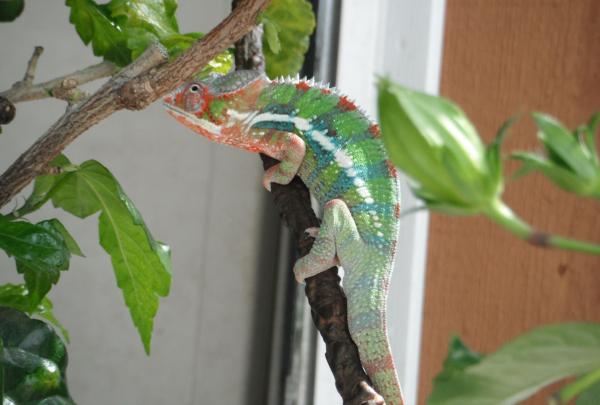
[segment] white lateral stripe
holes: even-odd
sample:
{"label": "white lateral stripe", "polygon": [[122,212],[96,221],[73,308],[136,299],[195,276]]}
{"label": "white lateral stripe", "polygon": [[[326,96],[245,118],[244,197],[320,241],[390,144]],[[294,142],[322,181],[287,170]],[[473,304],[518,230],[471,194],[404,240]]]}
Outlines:
{"label": "white lateral stripe", "polygon": [[314,130],[307,133],[310,136],[324,149],[330,152],[334,151],[334,159],[339,166],[345,170],[347,176],[354,178],[354,184],[358,187],[357,191],[367,204],[372,204],[374,201],[369,191],[365,186],[365,182],[361,179],[355,178],[357,174],[354,168],[354,163],[351,157],[342,149],[335,150],[336,146],[331,141],[322,131]]}
{"label": "white lateral stripe", "polygon": [[310,136],[322,147],[326,150],[329,151],[333,151],[335,148],[335,146],[328,137],[325,136],[323,132],[316,130],[314,130],[310,132]]}
{"label": "white lateral stripe", "polygon": [[165,103],[163,104],[166,108],[168,113],[169,113],[176,117],[182,117],[191,122],[201,127],[212,134],[216,136],[221,135],[221,127],[212,123],[212,122],[198,118],[198,117],[183,110],[177,108],[169,104]]}
{"label": "white lateral stripe", "polygon": [[251,112],[240,112],[236,110],[230,109],[226,113],[231,117],[246,124],[250,127],[260,122],[291,122],[298,130],[307,131],[311,128],[310,122],[308,119],[300,117],[293,117],[285,114],[263,113],[259,114],[255,111]]}

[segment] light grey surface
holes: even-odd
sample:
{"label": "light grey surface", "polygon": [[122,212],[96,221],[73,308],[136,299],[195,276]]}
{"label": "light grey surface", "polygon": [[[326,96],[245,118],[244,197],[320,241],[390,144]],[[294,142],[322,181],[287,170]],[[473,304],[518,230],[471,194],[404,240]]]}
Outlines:
{"label": "light grey surface", "polygon": [[[99,160],[109,168],[138,207],[156,238],[173,246],[173,281],[170,296],[162,301],[155,323],[151,357],[146,356],[114,278],[109,258],[99,246],[96,216],[81,220],[48,206],[29,218],[33,220],[58,216],[79,242],[87,258],[72,258],[71,267],[51,294],[56,314],[71,332],[68,377],[73,397],[79,404],[243,404],[260,395],[252,390],[253,381],[261,380],[268,361],[260,333],[268,335],[268,307],[270,294],[257,286],[258,272],[266,272],[275,257],[276,215],[268,210],[270,198],[260,187],[261,168],[256,156],[211,143],[181,126],[165,114],[160,105],[156,104],[141,112],[119,112],[88,131],[67,148],[66,153],[73,162],[78,163],[91,158]],[[68,10],[62,1],[28,1],[24,14],[13,24],[0,24],[0,90],[22,78],[26,63],[35,45],[44,45],[45,51],[39,62],[36,81],[45,80],[97,62],[90,49],[84,47],[68,20]],[[1,172],[63,113],[66,104],[56,99],[17,104],[17,117],[0,136],[0,168]],[[179,19],[182,31],[207,31],[228,13],[229,2],[180,0]],[[0,283],[20,281],[10,260],[0,253]],[[257,321],[264,331],[255,332]]]}

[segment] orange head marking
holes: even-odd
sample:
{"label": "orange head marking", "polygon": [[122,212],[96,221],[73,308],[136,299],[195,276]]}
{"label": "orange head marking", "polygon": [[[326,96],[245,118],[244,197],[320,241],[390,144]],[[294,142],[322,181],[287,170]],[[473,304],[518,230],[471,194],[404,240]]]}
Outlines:
{"label": "orange head marking", "polygon": [[181,86],[174,91],[163,98],[163,103],[167,110],[167,112],[180,122],[198,133],[211,139],[218,137],[221,133],[221,127],[209,117],[209,113],[210,104],[214,98],[206,84],[201,82],[190,82]]}
{"label": "orange head marking", "polygon": [[191,82],[180,87],[171,94],[164,98],[164,102],[186,112],[201,117],[207,109],[212,98],[206,85],[198,82]]}

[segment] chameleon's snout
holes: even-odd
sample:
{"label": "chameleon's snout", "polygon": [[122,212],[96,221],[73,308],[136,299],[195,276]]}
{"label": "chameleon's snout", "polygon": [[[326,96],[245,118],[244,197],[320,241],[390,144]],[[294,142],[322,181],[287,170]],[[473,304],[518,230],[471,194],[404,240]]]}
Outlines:
{"label": "chameleon's snout", "polygon": [[[178,99],[178,95],[182,94],[183,90],[185,86],[183,85],[181,86],[180,86],[174,90],[168,93],[162,98],[162,102],[164,105],[177,106],[179,100]],[[180,96],[179,99],[181,98]]]}
{"label": "chameleon's snout", "polygon": [[176,97],[179,90],[180,89],[176,89],[176,90],[170,92],[165,95],[162,99],[162,103],[166,105],[175,105],[176,103]]}
{"label": "chameleon's snout", "polygon": [[174,99],[174,95],[170,93],[164,96],[163,96],[162,100],[163,104],[173,104]]}

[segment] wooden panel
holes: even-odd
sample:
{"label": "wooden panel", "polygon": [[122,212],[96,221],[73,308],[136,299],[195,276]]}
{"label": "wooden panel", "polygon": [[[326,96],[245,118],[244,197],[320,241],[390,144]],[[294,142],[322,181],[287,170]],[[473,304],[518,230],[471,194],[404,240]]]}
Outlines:
{"label": "wooden panel", "polygon": [[[488,142],[505,119],[513,114],[537,110],[550,112],[572,127],[587,120],[591,113],[600,109],[600,30],[600,3],[596,0],[562,1],[478,0],[448,0],[441,92],[462,106]],[[600,321],[600,258],[561,251],[544,250],[528,246],[482,218],[455,218],[434,214],[431,218],[422,345],[420,380],[420,403],[424,403],[431,389],[431,381],[441,368],[450,335],[457,332],[474,349],[485,352],[495,350],[504,342],[537,325],[561,321],[577,320]],[[524,218],[540,229],[600,242],[600,203],[576,198],[556,188],[538,174],[506,185],[505,200]],[[530,118],[512,130],[504,149],[539,149]],[[516,164],[508,163],[507,170],[514,170]],[[531,403],[542,403],[539,396]]]}

